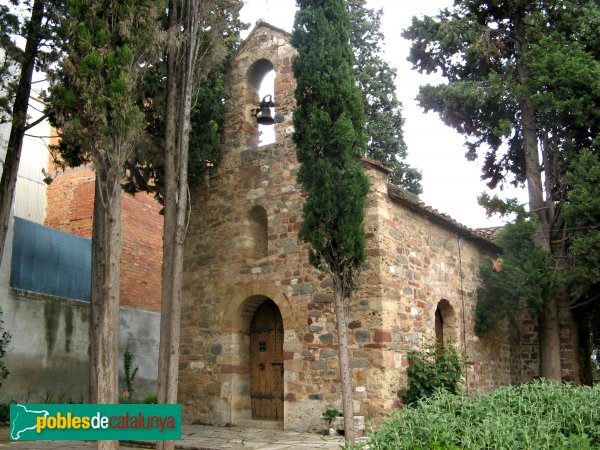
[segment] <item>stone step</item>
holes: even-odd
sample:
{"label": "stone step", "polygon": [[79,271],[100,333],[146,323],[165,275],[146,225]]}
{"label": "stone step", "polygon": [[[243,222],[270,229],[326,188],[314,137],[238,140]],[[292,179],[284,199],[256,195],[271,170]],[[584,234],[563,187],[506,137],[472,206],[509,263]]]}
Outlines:
{"label": "stone step", "polygon": [[255,428],[273,430],[283,430],[284,426],[283,421],[258,420],[251,419],[240,419],[236,421],[235,426],[246,428]]}

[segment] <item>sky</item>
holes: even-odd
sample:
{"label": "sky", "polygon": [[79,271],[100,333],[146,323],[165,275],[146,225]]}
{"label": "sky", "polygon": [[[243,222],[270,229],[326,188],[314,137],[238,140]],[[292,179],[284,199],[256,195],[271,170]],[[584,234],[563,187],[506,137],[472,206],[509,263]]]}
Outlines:
{"label": "sky", "polygon": [[[423,175],[421,200],[465,225],[474,228],[502,225],[502,219],[495,217],[487,218],[484,209],[477,204],[477,196],[488,189],[480,178],[482,161],[468,162],[465,157],[464,138],[442,122],[435,113],[424,113],[415,100],[420,85],[444,82],[442,76],[419,74],[407,60],[410,43],[401,37],[401,32],[410,25],[412,16],[436,15],[439,10],[451,6],[453,0],[424,0],[418,1],[380,0],[368,0],[369,7],[378,9],[383,8],[382,27],[385,36],[384,57],[397,71],[396,85],[398,97],[403,105],[404,135],[408,148],[407,162],[421,171]],[[253,26],[258,19],[263,19],[275,26],[291,31],[295,12],[295,0],[246,0],[241,13],[242,19]],[[510,187],[496,193],[502,197],[518,197],[522,202],[526,202],[525,190]]]}

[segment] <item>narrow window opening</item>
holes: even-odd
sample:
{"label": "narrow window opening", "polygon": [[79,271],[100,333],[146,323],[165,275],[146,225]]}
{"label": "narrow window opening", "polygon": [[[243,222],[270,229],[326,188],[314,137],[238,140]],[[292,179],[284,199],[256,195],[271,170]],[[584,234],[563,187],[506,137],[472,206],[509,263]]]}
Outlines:
{"label": "narrow window opening", "polygon": [[252,259],[259,259],[268,255],[268,220],[266,210],[261,206],[257,205],[250,210],[248,218],[249,232],[252,242]]}
{"label": "narrow window opening", "polygon": [[443,299],[438,302],[435,312],[434,321],[434,330],[436,342],[441,345],[445,345],[452,344],[457,342],[458,333],[455,313],[453,308],[447,299]]}

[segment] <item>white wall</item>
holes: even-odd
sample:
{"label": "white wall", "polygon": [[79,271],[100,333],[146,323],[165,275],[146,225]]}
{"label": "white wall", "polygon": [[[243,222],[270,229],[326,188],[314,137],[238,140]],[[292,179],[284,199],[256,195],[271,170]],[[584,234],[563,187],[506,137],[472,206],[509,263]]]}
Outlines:
{"label": "white wall", "polygon": [[[48,121],[44,121],[26,132],[23,144],[14,202],[14,213],[18,216],[37,223],[43,224],[45,216],[46,204],[46,185],[43,181],[42,169],[47,169],[48,163],[48,145],[51,128]],[[44,106],[40,99],[37,91],[44,83],[34,84],[28,110],[29,123],[41,117],[43,113]],[[3,172],[7,146],[10,134],[10,123],[0,124],[0,174]],[[0,59],[4,54],[0,53]],[[41,76],[36,74],[37,79]]]}

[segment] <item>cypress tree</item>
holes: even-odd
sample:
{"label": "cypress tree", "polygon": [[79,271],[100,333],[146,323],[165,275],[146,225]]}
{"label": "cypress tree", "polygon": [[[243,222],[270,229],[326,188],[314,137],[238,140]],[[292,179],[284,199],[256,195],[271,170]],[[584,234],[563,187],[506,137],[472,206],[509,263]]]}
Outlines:
{"label": "cypress tree", "polygon": [[297,83],[295,97],[298,105],[294,113],[295,129],[294,140],[297,146],[298,160],[302,163],[297,177],[308,194],[303,212],[304,216],[300,237],[310,244],[310,263],[318,269],[331,274],[333,281],[339,348],[339,356],[346,440],[354,442],[351,380],[348,366],[347,327],[344,306],[356,284],[357,273],[365,258],[363,221],[366,198],[369,187],[368,179],[362,170],[360,159],[366,152],[365,119],[361,95],[355,83],[348,11],[344,0],[298,0],[292,43],[298,50],[298,56],[294,61],[293,68]]}
{"label": "cypress tree", "polygon": [[[146,138],[144,115],[136,103],[138,84],[148,66],[157,56],[159,31],[158,15],[162,6],[159,0],[136,1],[114,0],[99,3],[73,0],[68,3],[65,25],[68,35],[65,57],[54,74],[47,103],[51,124],[60,130],[61,140],[57,149],[65,163],[73,166],[93,162],[95,174],[94,215],[92,235],[92,290],[90,306],[90,399],[92,403],[110,404],[118,402],[118,337],[121,241],[121,184],[124,164],[139,141]],[[118,441],[102,440],[97,445],[99,449],[118,449]]]}
{"label": "cypress tree", "polygon": [[384,35],[381,29],[382,8],[378,10],[367,7],[367,0],[347,0],[350,15],[351,33],[351,42],[355,59],[354,72],[363,99],[366,121],[366,132],[368,144],[366,156],[381,162],[384,166],[392,170],[389,180],[415,194],[421,194],[423,190],[421,184],[422,175],[419,171],[406,163],[407,149],[403,133],[404,120],[402,116],[402,103],[397,99],[395,81],[398,72],[383,58]]}

